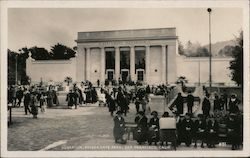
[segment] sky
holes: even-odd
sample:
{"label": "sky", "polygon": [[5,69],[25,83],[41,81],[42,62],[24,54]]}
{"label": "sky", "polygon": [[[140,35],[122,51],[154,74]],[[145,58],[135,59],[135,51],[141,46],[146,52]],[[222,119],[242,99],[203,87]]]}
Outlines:
{"label": "sky", "polygon": [[[206,8],[27,8],[8,8],[8,49],[15,51],[25,46],[29,48],[34,46],[43,47],[49,50],[55,44],[60,43],[72,47],[76,46],[77,32],[115,30],[132,29],[155,28],[159,28],[176,27],[178,37],[182,44],[186,44],[189,40],[192,42],[198,42],[205,46],[209,42],[208,33],[208,13]],[[243,17],[241,8],[212,8],[211,21],[211,25],[212,43],[234,39],[239,33],[243,26]]]}

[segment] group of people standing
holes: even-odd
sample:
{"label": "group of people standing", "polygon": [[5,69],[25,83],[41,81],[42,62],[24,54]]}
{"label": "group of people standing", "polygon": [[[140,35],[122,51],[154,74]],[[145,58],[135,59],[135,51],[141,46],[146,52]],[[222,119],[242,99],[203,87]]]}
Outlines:
{"label": "group of people standing", "polygon": [[[226,94],[224,94],[219,97],[218,93],[214,95],[213,101],[211,101],[211,97],[209,93],[204,93],[204,98],[201,105],[202,112],[205,117],[209,117],[209,116],[212,110],[214,114],[222,111],[227,111],[230,113],[237,113],[240,111],[238,105],[240,104],[240,100],[236,97],[236,94],[232,94],[229,99]],[[193,108],[195,100],[195,98],[192,94],[191,91],[188,91],[188,95],[185,97],[183,97],[181,93],[178,93],[177,97],[170,108],[172,111],[174,106],[176,106],[177,111],[175,112],[178,114],[183,114],[184,103],[188,104],[187,105],[187,112],[191,114],[193,114]]]}
{"label": "group of people standing", "polygon": [[74,105],[76,110],[77,108],[77,106],[80,105],[88,105],[86,104],[90,103],[92,104],[97,102],[98,100],[98,98],[96,90],[93,86],[91,82],[87,81],[87,82],[84,83],[83,81],[81,84],[82,85],[78,87],[75,83],[72,88],[73,89],[70,89],[68,94],[67,95],[66,99],[68,106],[68,108],[72,108]]}

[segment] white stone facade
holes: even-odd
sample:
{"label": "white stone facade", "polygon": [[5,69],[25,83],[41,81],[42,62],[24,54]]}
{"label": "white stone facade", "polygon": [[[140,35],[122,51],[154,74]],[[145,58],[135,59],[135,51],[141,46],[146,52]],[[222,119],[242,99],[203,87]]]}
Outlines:
{"label": "white stone facade", "polygon": [[[35,61],[30,58],[27,61],[26,69],[27,75],[31,77],[31,81],[38,82],[42,80],[46,82],[50,80],[57,82],[62,82],[68,76],[72,77],[74,82],[79,82],[89,80],[95,84],[98,78],[102,84],[108,77],[108,73],[112,73],[115,80],[122,77],[122,73],[126,71],[131,79],[137,82],[140,72],[143,77],[143,82],[153,85],[168,83],[175,83],[178,76],[185,76],[188,80],[189,83],[207,83],[209,74],[208,58],[187,58],[181,56],[177,53],[178,49],[176,32],[175,28],[163,28],[159,29],[126,30],[116,31],[84,32],[78,32],[77,47],[77,56],[69,60],[61,61],[63,60]],[[231,84],[233,83],[230,78],[230,71],[228,68],[230,65],[231,58],[212,58],[212,79],[213,83],[222,83]],[[135,62],[135,58],[137,50],[143,50],[145,54],[145,67],[136,69]],[[131,64],[125,70],[121,66],[121,51],[125,50],[128,52],[128,56]],[[114,55],[114,66],[111,70],[106,68],[106,52],[112,50]]]}

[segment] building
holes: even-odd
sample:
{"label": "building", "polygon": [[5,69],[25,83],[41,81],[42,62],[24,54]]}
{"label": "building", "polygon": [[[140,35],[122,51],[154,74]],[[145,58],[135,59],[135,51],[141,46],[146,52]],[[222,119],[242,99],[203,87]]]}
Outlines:
{"label": "building", "polygon": [[[169,84],[175,83],[178,76],[185,76],[188,80],[189,83],[208,83],[209,71],[208,58],[189,58],[178,55],[178,45],[176,32],[176,28],[157,28],[155,29],[119,30],[111,31],[79,32],[76,42],[77,44],[77,56],[68,60],[58,60],[38,61],[28,58],[26,67],[27,75],[31,77],[32,82],[48,81],[61,82],[68,76],[72,77],[74,82],[79,82],[88,80],[95,84],[99,79],[102,84],[106,79],[111,80],[116,80],[120,79],[124,81],[132,80],[133,81],[139,81],[153,85],[170,83]],[[212,79],[213,83],[225,84],[233,84],[230,78],[230,71],[228,68],[232,59],[228,58],[212,58]]]}
{"label": "building", "polygon": [[124,81],[128,81],[128,80],[145,82],[150,84],[171,83],[176,81],[176,66],[177,44],[176,28],[161,28],[159,29],[150,29],[128,30],[107,31],[87,32],[79,32],[77,42],[78,53],[76,71],[77,72],[76,79],[78,81],[88,80],[95,82],[99,79],[102,83],[106,79],[112,80],[113,79],[118,80],[119,78]]}

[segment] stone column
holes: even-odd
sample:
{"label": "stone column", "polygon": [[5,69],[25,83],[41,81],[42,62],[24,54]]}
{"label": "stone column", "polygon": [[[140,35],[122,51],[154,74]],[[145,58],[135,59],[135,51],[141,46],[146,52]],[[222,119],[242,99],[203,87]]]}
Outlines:
{"label": "stone column", "polygon": [[149,85],[150,75],[150,47],[148,44],[146,47],[145,59],[146,57],[146,63],[145,61],[146,67],[145,65],[146,69],[146,80],[145,80]]}
{"label": "stone column", "polygon": [[101,74],[100,82],[103,82],[104,84],[105,80],[105,64],[106,66],[105,61],[105,52],[104,47],[101,47],[101,70],[100,68],[101,72],[100,76]]}
{"label": "stone column", "polygon": [[162,83],[165,84],[166,82],[166,64],[167,66],[166,61],[167,63],[166,58],[166,45],[162,45],[162,62],[161,60],[162,64]]}
{"label": "stone column", "polygon": [[90,47],[86,48],[86,80],[90,80],[90,75],[91,67],[91,63],[90,59],[91,61],[90,54],[90,48],[88,48]]}
{"label": "stone column", "polygon": [[85,80],[85,73],[86,75],[85,71],[86,71],[85,67],[86,69],[85,64],[85,48],[82,46],[78,46],[76,60],[76,78],[77,82],[81,82]]}
{"label": "stone column", "polygon": [[115,47],[115,78],[118,82],[118,80],[120,76],[120,54],[119,47]]}
{"label": "stone column", "polygon": [[134,81],[135,81],[135,51],[134,46],[131,46],[130,49],[130,72],[131,80]]}
{"label": "stone column", "polygon": [[167,54],[167,72],[168,74],[167,79],[168,83],[174,83],[176,81],[177,77],[177,65],[176,61],[177,51],[179,49],[177,49],[175,44],[170,44],[172,45],[168,45]]}

